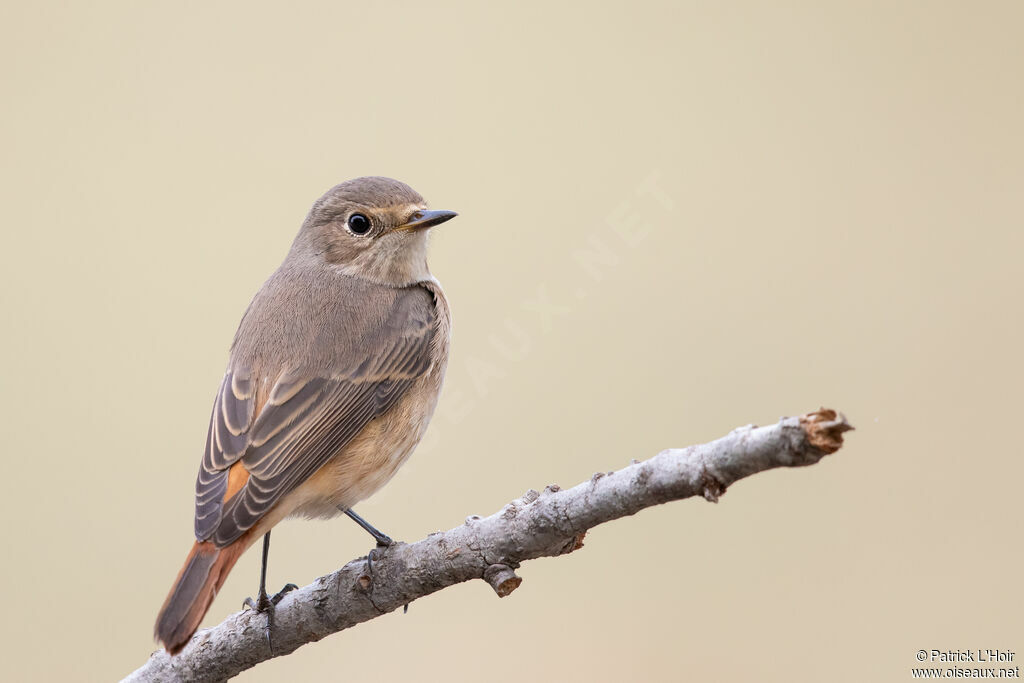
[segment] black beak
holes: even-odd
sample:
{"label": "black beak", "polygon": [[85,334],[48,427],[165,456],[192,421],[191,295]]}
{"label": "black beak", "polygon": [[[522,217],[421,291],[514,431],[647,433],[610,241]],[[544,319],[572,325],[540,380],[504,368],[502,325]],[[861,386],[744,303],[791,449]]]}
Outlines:
{"label": "black beak", "polygon": [[411,216],[408,222],[403,225],[398,227],[399,230],[417,230],[429,228],[438,225],[451,219],[458,215],[457,212],[441,210],[423,210],[417,212]]}

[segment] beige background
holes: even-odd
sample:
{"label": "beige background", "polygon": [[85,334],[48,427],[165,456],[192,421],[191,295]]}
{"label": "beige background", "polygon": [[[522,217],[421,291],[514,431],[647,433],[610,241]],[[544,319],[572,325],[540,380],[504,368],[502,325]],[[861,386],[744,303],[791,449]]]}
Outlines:
{"label": "beige background", "polygon": [[[211,401],[233,331],[251,295],[281,260],[311,202],[335,182],[367,173],[397,176],[461,217],[436,231],[431,262],[455,309],[455,334],[448,382],[428,441],[386,489],[357,509],[386,531],[410,542],[549,483],[570,484],[669,447],[710,440],[743,423],[766,423],[825,404],[843,410],[858,428],[838,455],[811,469],[767,473],[736,485],[717,506],[688,500],[596,529],[574,556],[526,564],[520,591],[500,602],[483,582],[460,586],[248,672],[240,680],[521,680],[908,681],[917,649],[998,647],[1024,654],[1021,521],[1022,227],[1024,223],[1024,10],[1019,2],[806,3],[423,6],[417,3],[304,4],[285,10],[240,3],[81,3],[76,7],[7,2],[0,11],[2,72],[2,244],[3,618],[4,680],[111,680],[128,673],[150,654],[152,621],[191,541],[191,493]],[[274,535],[270,583],[306,583],[368,550],[368,538],[349,521],[285,523]],[[204,623],[217,623],[258,587],[257,551],[239,563]]]}

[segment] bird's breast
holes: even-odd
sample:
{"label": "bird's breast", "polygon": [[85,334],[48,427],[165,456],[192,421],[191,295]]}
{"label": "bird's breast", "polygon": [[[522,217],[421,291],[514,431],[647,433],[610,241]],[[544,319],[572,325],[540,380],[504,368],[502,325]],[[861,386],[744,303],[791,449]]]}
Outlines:
{"label": "bird's breast", "polygon": [[450,337],[450,316],[444,295],[437,283],[427,283],[437,307],[431,349],[431,363],[428,371],[416,379],[388,412],[371,421],[336,455],[291,494],[294,499],[285,503],[294,515],[325,518],[340,514],[339,508],[349,508],[372,495],[391,479],[422,439],[438,402],[448,360]]}

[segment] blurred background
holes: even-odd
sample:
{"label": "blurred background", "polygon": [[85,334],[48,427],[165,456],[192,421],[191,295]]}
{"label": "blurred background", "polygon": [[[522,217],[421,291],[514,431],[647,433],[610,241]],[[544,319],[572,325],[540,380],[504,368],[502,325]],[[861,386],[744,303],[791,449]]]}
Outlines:
{"label": "blurred background", "polygon": [[[829,681],[907,680],[918,649],[1024,648],[1020,485],[1024,459],[1016,431],[1021,414],[1024,50],[1020,2],[984,2],[475,4],[367,3],[5,3],[0,12],[2,69],[2,358],[4,610],[5,680],[112,680],[132,672],[153,652],[152,621],[192,541],[192,490],[212,402],[234,330],[251,296],[282,259],[311,203],[335,182],[370,173],[398,177],[459,218],[435,231],[430,265],[449,295],[456,322],[447,384],[427,440],[390,485],[356,509],[394,537],[412,542],[551,483],[567,486],[666,449],[712,440],[737,427],[829,406],[843,411],[857,428],[842,451],[812,468],[764,473],[735,485],[717,506],[690,499],[596,528],[577,554],[524,564],[522,588],[500,601],[483,581],[458,586],[246,672],[238,680],[586,680]],[[369,550],[369,538],[347,519],[287,522],[275,533],[268,582],[306,584]],[[258,588],[258,546],[237,565],[203,624],[216,625]]]}

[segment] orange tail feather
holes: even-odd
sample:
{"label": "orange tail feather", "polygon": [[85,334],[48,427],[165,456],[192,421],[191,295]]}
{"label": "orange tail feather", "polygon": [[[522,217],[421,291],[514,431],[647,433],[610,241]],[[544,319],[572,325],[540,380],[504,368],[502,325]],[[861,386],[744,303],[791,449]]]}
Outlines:
{"label": "orange tail feather", "polygon": [[169,654],[174,655],[181,651],[198,627],[231,569],[249,544],[247,534],[227,547],[218,549],[212,542],[196,542],[186,560],[158,615],[155,627],[155,636],[162,643]]}

